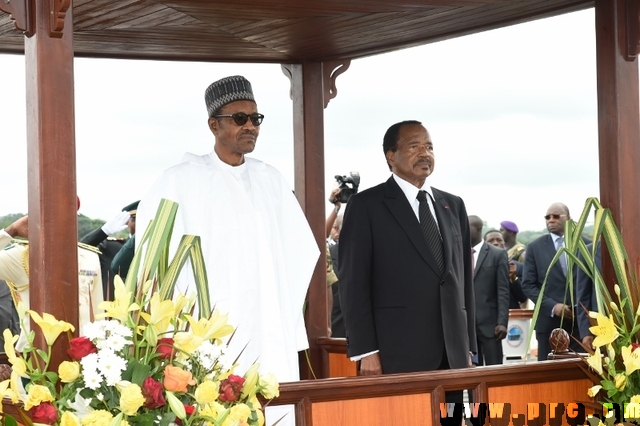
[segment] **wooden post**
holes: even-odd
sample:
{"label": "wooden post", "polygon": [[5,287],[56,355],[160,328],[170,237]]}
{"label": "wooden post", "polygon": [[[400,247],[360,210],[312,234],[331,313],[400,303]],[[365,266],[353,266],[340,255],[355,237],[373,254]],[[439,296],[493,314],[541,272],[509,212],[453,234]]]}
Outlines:
{"label": "wooden post", "polygon": [[[629,8],[630,3],[638,0],[596,0],[595,5],[599,137],[600,197],[602,205],[611,209],[614,220],[620,229],[629,255],[634,265],[640,253],[640,239],[637,232],[637,223],[640,210],[640,198],[638,194],[638,185],[640,181],[640,128],[638,70],[638,62],[634,55],[629,55],[629,36],[638,32],[631,29],[633,25],[638,26],[637,8]],[[605,280],[612,293],[615,275],[608,256],[603,252],[603,267]]]}
{"label": "wooden post", "polygon": [[[33,1],[34,36],[25,39],[26,78],[29,211],[29,228],[30,306],[33,311],[50,313],[58,319],[68,321],[78,327],[78,285],[76,173],[73,62],[73,32],[70,0],[58,0],[42,1]],[[66,339],[59,340],[53,353],[52,368],[56,368],[65,357]],[[34,323],[31,328],[37,331],[36,346],[46,347],[45,340]]]}
{"label": "wooden post", "polygon": [[326,337],[329,323],[327,309],[326,262],[324,174],[324,111],[322,69],[322,62],[307,62],[285,66],[291,80],[291,90],[293,102],[295,182],[295,193],[301,204],[319,247],[321,254],[312,278],[308,292],[305,316],[310,347],[308,351],[309,364],[306,356],[301,356],[301,377],[307,379],[327,377],[328,371],[327,355],[317,343],[318,337]]}

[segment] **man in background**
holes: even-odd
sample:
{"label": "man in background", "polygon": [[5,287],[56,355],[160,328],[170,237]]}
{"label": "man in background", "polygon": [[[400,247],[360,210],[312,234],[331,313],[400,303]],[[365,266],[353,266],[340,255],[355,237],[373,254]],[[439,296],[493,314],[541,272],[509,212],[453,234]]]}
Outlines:
{"label": "man in background", "polygon": [[513,260],[522,263],[524,262],[526,249],[525,245],[517,241],[517,235],[519,231],[518,227],[513,221],[502,221],[500,224],[500,232],[502,233],[509,260]]}
{"label": "man in background", "polygon": [[503,357],[502,340],[506,337],[509,313],[509,290],[508,263],[507,254],[505,250],[486,243],[483,239],[482,234],[483,222],[478,216],[470,215],[469,220],[472,250],[475,265],[473,279],[475,293],[476,321],[476,332],[478,344],[478,365],[494,365],[503,363]]}
{"label": "man in background", "polygon": [[102,275],[103,294],[105,295],[105,300],[112,300],[114,292],[113,281],[113,277],[110,271],[112,260],[121,249],[127,240],[121,238],[109,236],[120,233],[128,227],[131,231],[131,222],[133,221],[135,233],[135,210],[138,202],[136,202],[124,207],[121,211],[99,228],[88,233],[81,238],[80,242],[93,246],[98,248]]}
{"label": "man in background", "polygon": [[576,283],[576,266],[573,271],[567,271],[566,255],[564,255],[553,266],[549,272],[544,291],[542,286],[549,267],[557,251],[564,246],[564,226],[566,221],[570,219],[569,209],[564,203],[555,203],[550,205],[544,217],[549,233],[538,238],[528,244],[524,265],[523,284],[523,291],[535,304],[540,304],[539,315],[534,327],[538,344],[538,361],[548,360],[548,355],[552,349],[548,339],[553,329],[562,327],[570,334],[570,348],[580,352],[580,346],[574,339],[581,341],[575,317],[576,312],[570,294],[575,294],[575,289],[571,293],[567,288],[567,273],[574,273],[573,282]]}
{"label": "man in background", "polygon": [[138,200],[124,207],[122,211],[127,211],[130,215],[127,225],[130,235],[128,239],[123,246],[112,259],[110,266],[111,277],[118,275],[124,280],[126,279],[131,262],[132,262],[135,251],[135,241],[136,225],[137,209],[140,201]]}

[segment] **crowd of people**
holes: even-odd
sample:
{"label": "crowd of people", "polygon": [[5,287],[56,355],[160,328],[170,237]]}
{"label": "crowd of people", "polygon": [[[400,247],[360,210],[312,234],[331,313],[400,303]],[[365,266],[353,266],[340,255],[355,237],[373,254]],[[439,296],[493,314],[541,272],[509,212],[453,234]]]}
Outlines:
{"label": "crowd of people", "polygon": [[[346,338],[348,358],[358,363],[359,374],[368,375],[462,368],[503,363],[502,341],[507,335],[509,309],[524,308],[529,300],[542,306],[536,326],[539,360],[545,360],[550,350],[548,338],[552,329],[563,326],[575,338],[588,338],[574,320],[578,309],[567,299],[566,274],[562,261],[551,269],[544,291],[540,291],[555,251],[563,245],[564,223],[570,219],[568,207],[558,202],[550,206],[544,217],[549,233],[524,246],[517,240],[518,226],[510,220],[483,234],[483,219],[468,214],[462,198],[430,186],[427,179],[435,169],[435,144],[423,123],[413,120],[392,124],[383,137],[383,154],[392,176],[385,182],[350,196],[343,214],[339,188],[328,196],[334,207],[326,221],[326,236],[328,314],[327,335]],[[170,251],[184,234],[200,235],[213,305],[226,312],[237,330],[229,350],[236,353],[240,365],[258,362],[281,381],[299,380],[298,352],[309,347],[302,313],[308,287],[320,252],[299,203],[281,174],[269,165],[245,155],[254,151],[264,115],[259,112],[250,82],[241,76],[231,76],[212,83],[204,92],[208,126],[214,137],[213,151],[205,155],[186,154],[178,164],[166,170],[142,199],[129,205],[101,227],[83,237],[78,246],[79,261],[92,263],[79,266],[80,294],[93,295],[79,304],[90,311],[92,302],[113,298],[113,276],[126,276],[136,245],[135,232],[144,232],[162,197],[179,203]],[[0,253],[0,279],[6,280],[0,299],[28,302],[28,242],[14,238],[28,238],[27,216],[0,232],[0,244],[9,246]],[[185,293],[194,288],[191,274],[181,275],[177,289]],[[2,317],[2,327],[17,328],[15,311]],[[462,392],[446,392],[447,402],[462,402]],[[109,237],[129,227],[130,236],[126,241]],[[294,423],[288,408],[275,407],[286,417],[281,424]],[[81,308],[80,326],[89,319]]]}

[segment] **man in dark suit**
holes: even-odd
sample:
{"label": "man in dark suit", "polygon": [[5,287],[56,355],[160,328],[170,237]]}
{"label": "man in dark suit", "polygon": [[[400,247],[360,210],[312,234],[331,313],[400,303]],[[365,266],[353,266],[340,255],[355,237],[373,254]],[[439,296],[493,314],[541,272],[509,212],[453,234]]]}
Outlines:
{"label": "man in dark suit", "polygon": [[[353,360],[360,360],[360,375],[409,372],[470,367],[470,351],[476,352],[475,321],[469,226],[463,199],[425,184],[434,167],[433,143],[427,130],[417,121],[406,121],[392,125],[384,136],[383,147],[387,163],[393,174],[386,182],[352,196],[347,205],[340,237],[339,264],[340,298],[346,326],[347,354]],[[462,402],[462,392],[447,398],[449,402]]]}
{"label": "man in dark suit", "polygon": [[507,251],[484,242],[482,235],[483,222],[478,216],[470,215],[469,220],[472,250],[475,261],[473,281],[475,293],[476,330],[478,345],[478,365],[494,365],[503,363],[503,357],[502,340],[506,337],[509,312],[509,269]]}
{"label": "man in dark suit", "polygon": [[[554,203],[549,207],[545,216],[546,226],[549,233],[538,238],[528,244],[524,267],[523,282],[523,292],[535,303],[540,303],[539,315],[535,324],[536,338],[538,342],[538,360],[542,361],[547,359],[552,348],[549,342],[549,337],[552,330],[556,328],[562,327],[572,336],[570,348],[579,351],[581,346],[572,338],[579,339],[579,334],[577,324],[574,318],[575,311],[567,285],[566,272],[566,258],[562,258],[551,267],[543,293],[542,286],[550,264],[558,249],[564,245],[564,226],[566,221],[570,219],[569,210],[567,206],[561,203]],[[576,267],[573,272],[575,281]]]}
{"label": "man in dark suit", "polygon": [[[594,337],[589,329],[591,326],[590,319],[586,310],[598,312],[596,293],[593,281],[590,276],[578,267],[577,272],[576,289],[578,301],[577,311],[578,325],[582,343],[586,348],[592,348],[592,344]],[[594,260],[597,268],[601,272],[602,265],[601,256],[601,245],[597,244]],[[593,242],[586,246],[591,253],[593,246]]]}

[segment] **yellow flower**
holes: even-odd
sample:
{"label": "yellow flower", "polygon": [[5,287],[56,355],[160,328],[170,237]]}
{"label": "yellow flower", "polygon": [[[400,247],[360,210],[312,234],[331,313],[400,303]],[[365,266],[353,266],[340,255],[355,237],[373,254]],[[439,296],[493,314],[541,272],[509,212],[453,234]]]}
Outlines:
{"label": "yellow flower", "polygon": [[60,426],[80,426],[81,424],[80,420],[73,412],[69,411],[64,411],[61,417]]}
{"label": "yellow flower", "polygon": [[1,382],[0,383],[0,413],[4,412],[3,411],[2,406],[3,397],[10,397],[12,402],[12,403],[16,404],[18,401],[18,395],[10,388],[11,380],[6,380]]}
{"label": "yellow flower", "polygon": [[632,344],[621,349],[622,359],[623,357],[623,363],[625,366],[625,372],[627,376],[640,368],[640,347],[633,350]]}
{"label": "yellow flower", "polygon": [[273,374],[269,373],[260,376],[259,382],[259,386],[262,388],[261,393],[265,398],[270,399],[275,398],[279,396],[279,384],[276,378]]}
{"label": "yellow flower", "polygon": [[631,397],[630,402],[635,403],[640,403],[640,395],[635,395]]}
{"label": "yellow flower", "polygon": [[27,366],[23,358],[16,355],[15,351],[14,346],[19,337],[18,335],[13,336],[11,332],[8,328],[3,331],[4,345],[4,350],[8,360],[12,365],[12,372],[20,376],[25,377],[27,370]]}
{"label": "yellow flower", "polygon": [[200,405],[204,405],[213,402],[218,398],[219,394],[219,383],[208,380],[200,384],[195,391],[195,396],[196,402]]}
{"label": "yellow flower", "polygon": [[54,316],[47,313],[43,313],[42,318],[39,314],[32,310],[28,310],[28,312],[34,322],[36,322],[42,331],[48,346],[52,346],[61,333],[69,331],[73,332],[76,328],[68,322],[57,320]]}
{"label": "yellow flower", "polygon": [[125,415],[133,416],[138,410],[144,403],[145,399],[142,393],[140,386],[134,383],[127,385],[121,392],[120,399],[120,408]]}
{"label": "yellow flower", "polygon": [[81,419],[81,426],[109,426],[110,423],[113,417],[111,413],[105,410],[96,410],[89,412],[86,416]]}
{"label": "yellow flower", "polygon": [[614,381],[615,387],[620,391],[624,390],[625,386],[626,386],[627,378],[625,374],[623,373],[619,373],[615,376]]}
{"label": "yellow flower", "polygon": [[27,398],[24,404],[25,410],[29,410],[33,407],[38,405],[43,402],[53,402],[53,397],[51,393],[47,387],[40,385],[31,385],[28,390]]}
{"label": "yellow flower", "polygon": [[596,348],[593,355],[588,356],[586,362],[587,360],[588,365],[596,371],[601,375],[603,374],[602,365],[602,357],[600,349],[600,347],[596,347]]}
{"label": "yellow flower", "polygon": [[247,425],[247,421],[251,414],[251,409],[245,404],[241,403],[233,406],[230,408],[229,413],[222,424],[222,426]]}
{"label": "yellow flower", "polygon": [[145,336],[149,342],[150,345],[155,346],[157,343],[157,335],[166,332],[174,315],[174,304],[172,300],[160,300],[160,294],[157,292],[153,294],[149,303],[149,309],[150,313],[145,312],[141,312],[140,316],[147,322],[148,326],[145,332]]}
{"label": "yellow flower", "polygon": [[135,303],[131,303],[132,297],[132,292],[127,292],[124,283],[119,275],[114,276],[114,301],[104,301],[99,304],[99,308],[104,310],[106,312],[96,315],[98,317],[110,317],[118,320],[123,323],[126,321],[130,312],[138,310],[139,306]]}
{"label": "yellow flower", "polygon": [[256,387],[258,383],[258,372],[259,364],[255,363],[248,369],[244,376],[245,381],[243,385],[242,393],[241,395],[243,399],[249,396],[254,395],[256,391]]}
{"label": "yellow flower", "polygon": [[[199,415],[201,416],[210,418],[218,420],[218,424],[221,416],[226,412],[226,408],[218,402],[215,401],[206,405],[199,410]],[[210,426],[212,423],[207,422]]]}
{"label": "yellow flower", "polygon": [[234,330],[233,326],[227,323],[228,315],[222,315],[218,310],[214,310],[210,318],[201,318],[197,320],[186,314],[187,319],[191,325],[192,331],[194,335],[199,336],[207,340],[215,340],[219,342],[221,338],[231,334]]}
{"label": "yellow flower", "polygon": [[606,345],[612,343],[619,335],[613,320],[613,316],[611,314],[608,318],[601,313],[597,312],[596,315],[597,325],[589,328],[590,332],[595,336],[596,336],[593,342],[593,346],[597,347]]}
{"label": "yellow flower", "polygon": [[595,397],[595,396],[602,388],[603,387],[599,385],[595,385],[587,391],[589,397]]}
{"label": "yellow flower", "polygon": [[78,362],[63,361],[59,366],[58,372],[61,382],[68,383],[72,382],[78,378],[80,373],[80,366]]}

